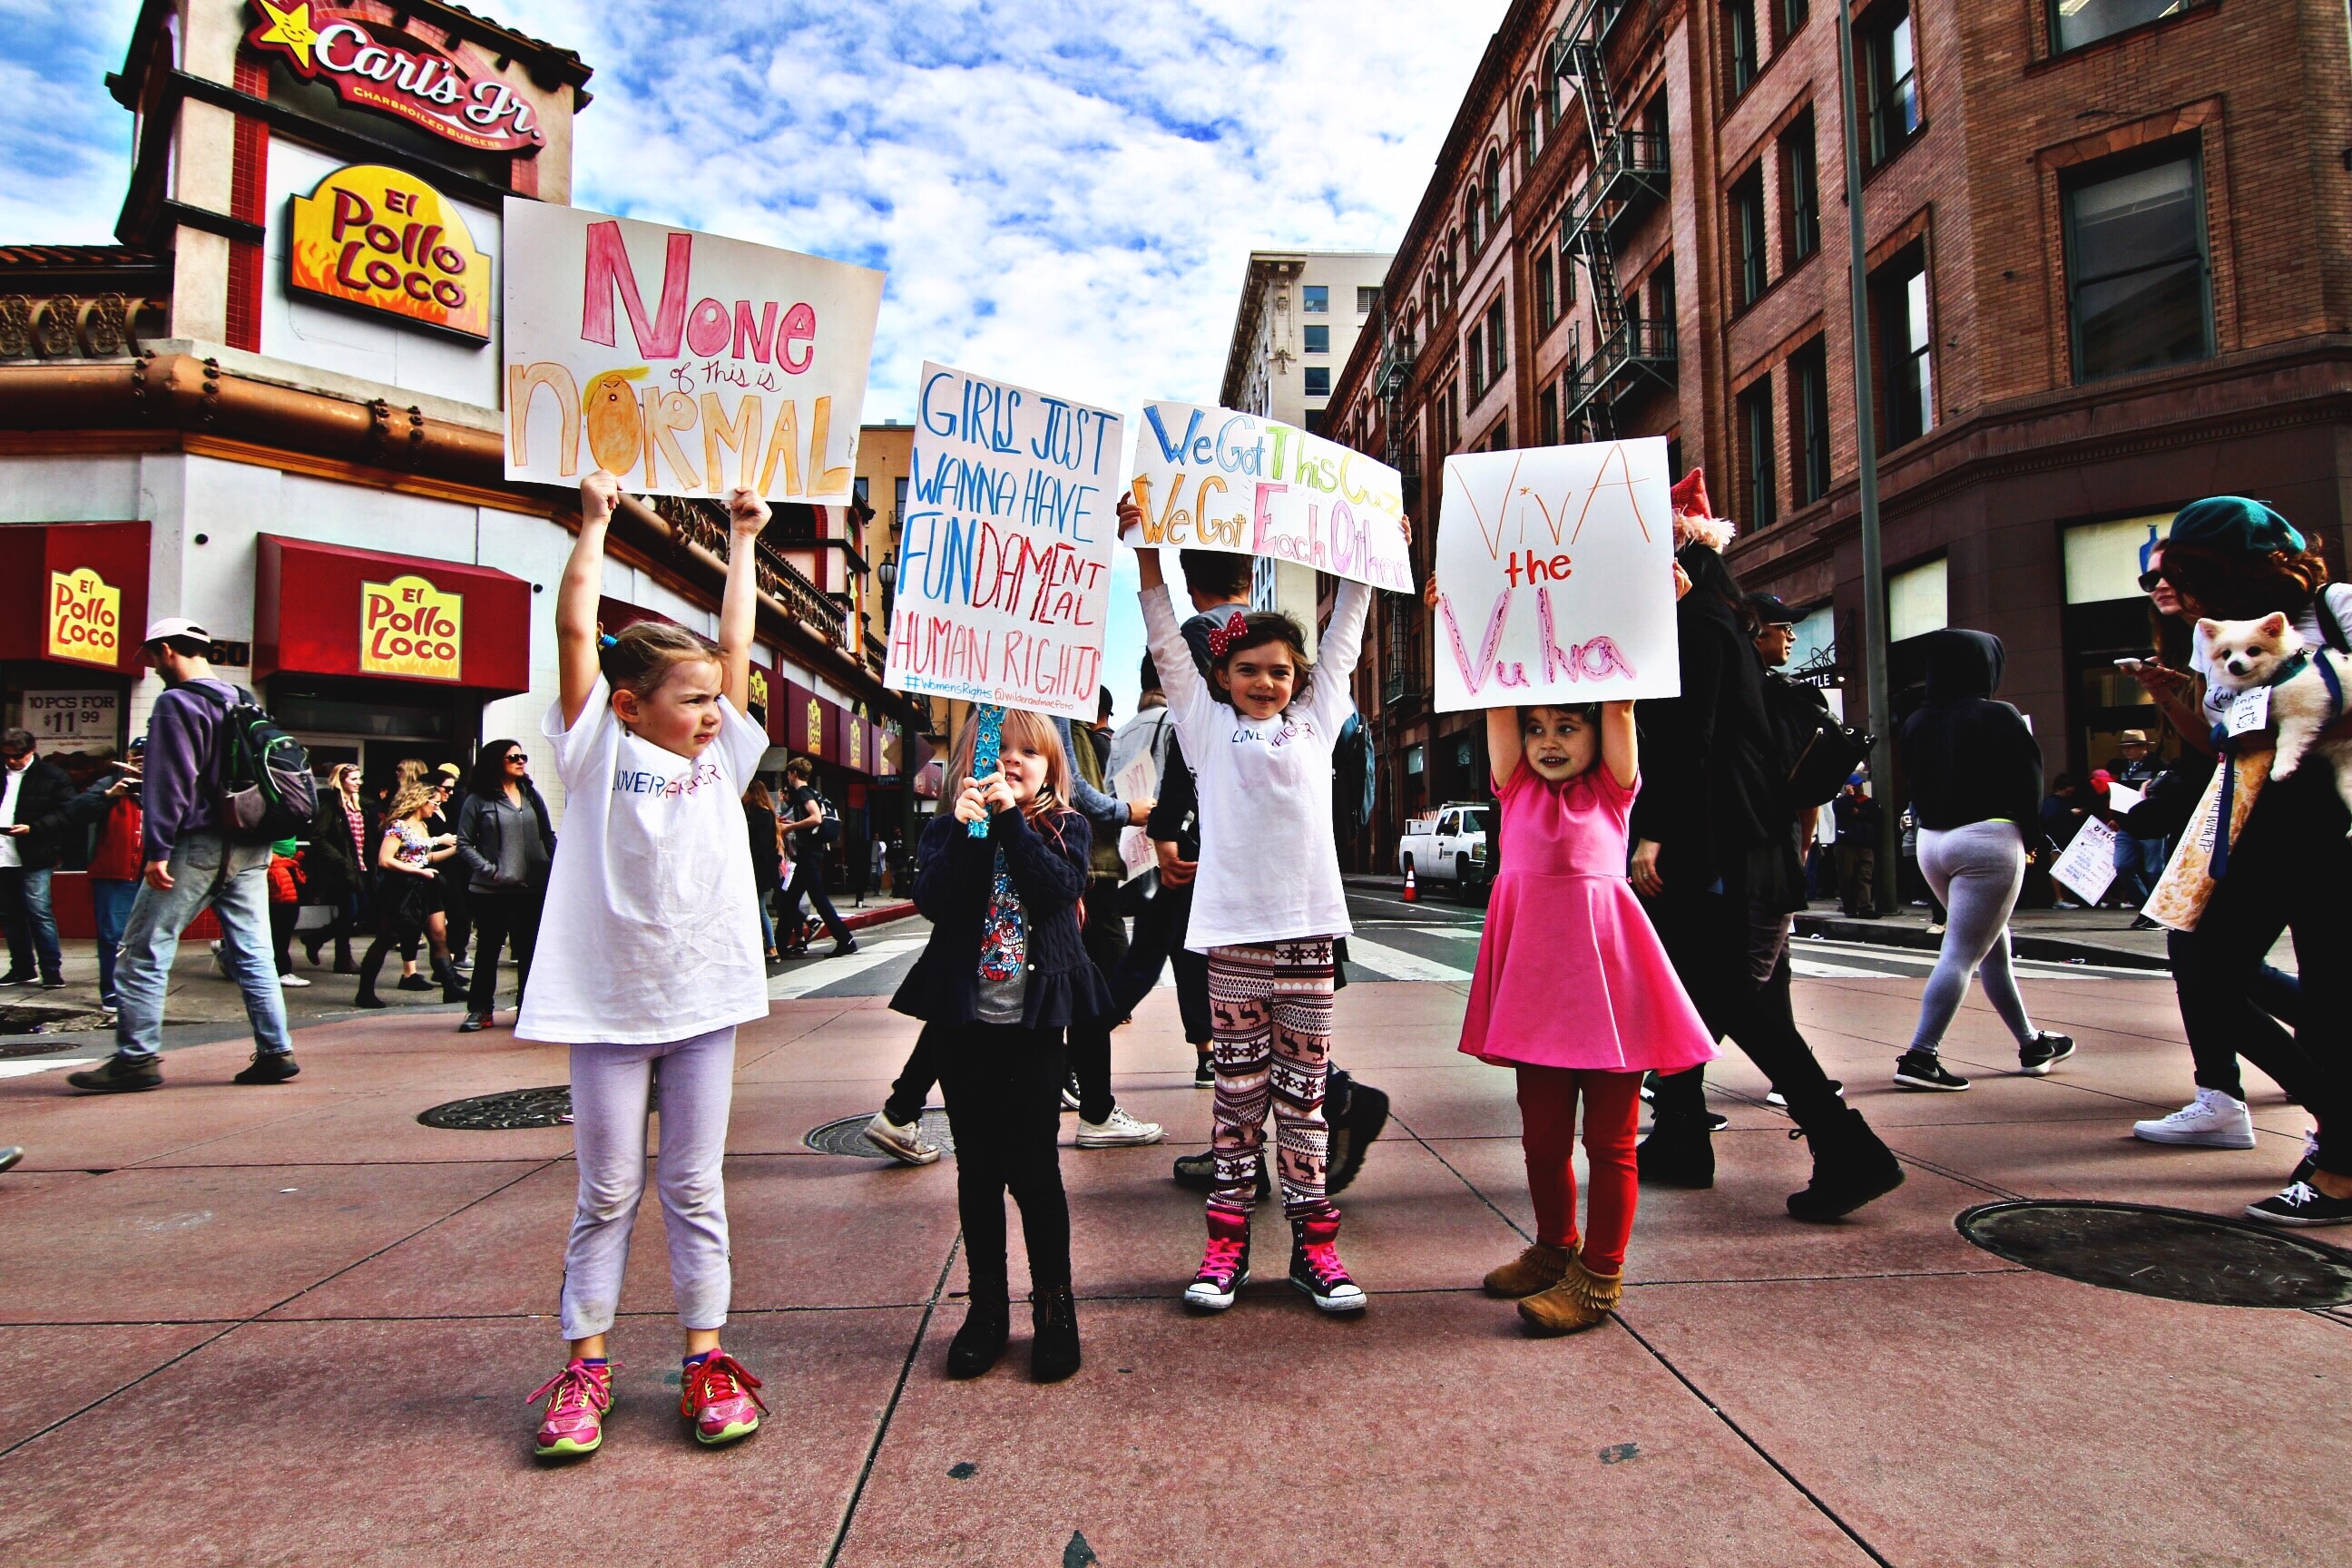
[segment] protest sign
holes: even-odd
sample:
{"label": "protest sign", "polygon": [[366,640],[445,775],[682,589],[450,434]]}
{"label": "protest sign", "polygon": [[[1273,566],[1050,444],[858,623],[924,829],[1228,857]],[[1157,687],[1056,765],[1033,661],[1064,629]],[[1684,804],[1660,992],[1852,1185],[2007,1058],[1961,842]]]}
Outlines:
{"label": "protest sign", "polygon": [[2116,835],[2113,829],[2097,818],[2089,818],[2052,868],[2052,879],[2078,893],[2085,905],[2095,907],[2116,878],[2114,855]]}
{"label": "protest sign", "polygon": [[1672,570],[1673,524],[1665,441],[1655,438],[1458,456],[1446,458],[1442,516],[1436,543],[1436,710],[1455,711],[1508,704],[1575,703],[1675,696],[1680,689]]}
{"label": "protest sign", "polygon": [[1394,469],[1329,440],[1258,416],[1181,403],[1146,403],[1135,460],[1134,494],[1144,516],[1139,544],[1219,551],[1289,561],[1399,593],[1413,586],[1406,540],[1398,521],[1403,510],[1402,480]]}
{"label": "protest sign", "polygon": [[927,363],[921,379],[885,676],[891,688],[1089,721],[1095,714],[1106,637],[1123,420],[1118,413]]}
{"label": "protest sign", "polygon": [[2109,785],[2106,807],[2112,814],[2122,815],[2138,806],[2145,799],[2144,792],[2126,784],[2116,783]]}
{"label": "protest sign", "polygon": [[[1135,759],[1115,777],[1111,793],[1119,800],[1129,803],[1155,798],[1158,786],[1158,769],[1148,749]],[[1125,871],[1122,882],[1130,881],[1152,869],[1156,864],[1156,854],[1146,829],[1140,826],[1130,826],[1121,829],[1119,847]]]}
{"label": "protest sign", "polygon": [[731,239],[512,196],[504,203],[506,478],[570,485],[597,467],[614,473],[634,494],[722,496],[740,485],[773,500],[845,503],[851,497],[855,451],[883,279],[880,272]]}

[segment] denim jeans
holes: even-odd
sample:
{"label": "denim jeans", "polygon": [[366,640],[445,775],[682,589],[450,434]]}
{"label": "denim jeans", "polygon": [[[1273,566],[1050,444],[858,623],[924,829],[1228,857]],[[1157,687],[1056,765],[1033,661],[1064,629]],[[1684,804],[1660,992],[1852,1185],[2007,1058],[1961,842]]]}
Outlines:
{"label": "denim jeans", "polygon": [[101,1004],[111,1006],[116,1003],[114,978],[119,952],[141,882],[137,880],[91,878],[89,882],[95,921]]}
{"label": "denim jeans", "polygon": [[52,870],[0,867],[0,924],[5,927],[10,973],[29,975],[37,971],[42,978],[55,979],[61,973],[61,954],[51,900]]}
{"label": "denim jeans", "polygon": [[115,975],[119,1011],[116,1033],[119,1058],[130,1062],[151,1063],[160,1053],[164,999],[181,932],[209,904],[223,929],[223,963],[242,993],[259,1054],[290,1054],[291,1043],[274,959],[268,916],[268,845],[227,844],[217,832],[200,830],[182,834],[167,865],[174,885],[165,892],[142,880],[131,907]]}
{"label": "denim jeans", "polygon": [[2113,850],[2113,864],[2116,872],[2116,895],[2136,906],[2146,902],[2168,863],[2170,846],[2169,838],[2137,838],[2118,834]]}

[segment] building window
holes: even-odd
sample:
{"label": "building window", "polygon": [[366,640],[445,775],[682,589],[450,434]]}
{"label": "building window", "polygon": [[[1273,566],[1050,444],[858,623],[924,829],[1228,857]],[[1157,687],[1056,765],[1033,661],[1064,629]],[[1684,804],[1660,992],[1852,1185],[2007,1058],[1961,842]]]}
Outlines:
{"label": "building window", "polygon": [[1457,388],[1450,380],[1444,394],[1444,426],[1448,452],[1456,449],[1459,442],[1460,400]]}
{"label": "building window", "polygon": [[1670,337],[1675,327],[1677,317],[1676,281],[1672,256],[1668,256],[1653,272],[1650,279],[1650,313],[1658,333]]}
{"label": "building window", "polygon": [[1538,444],[1547,447],[1561,445],[1561,433],[1559,414],[1560,403],[1557,387],[1548,385],[1538,395]]}
{"label": "building window", "polygon": [[1752,385],[1738,398],[1743,463],[1744,491],[1742,497],[1744,521],[1750,530],[1769,527],[1777,521],[1773,420],[1769,379],[1765,377]]}
{"label": "building window", "polygon": [[1780,37],[1783,41],[1800,30],[1809,18],[1809,0],[1780,0]]}
{"label": "building window", "polygon": [[1643,133],[1652,138],[1654,155],[1662,159],[1665,156],[1666,148],[1670,133],[1669,109],[1664,89],[1654,92],[1644,106],[1642,116]]}
{"label": "building window", "polygon": [[1558,68],[1558,56],[1548,44],[1544,69],[1544,106],[1548,125],[1556,126],[1565,114],[1567,95],[1562,78]]}
{"label": "building window", "polygon": [[1813,254],[1821,246],[1820,200],[1818,176],[1818,153],[1812,112],[1808,108],[1783,134],[1780,142],[1784,210],[1787,223],[1784,270]]}
{"label": "building window", "polygon": [[1465,208],[1465,232],[1468,253],[1475,257],[1482,247],[1482,215],[1479,187],[1474,184],[1469,190]]}
{"label": "building window", "polygon": [[1830,414],[1825,354],[1823,343],[1818,339],[1794,353],[1789,361],[1793,429],[1792,476],[1798,506],[1809,505],[1825,497],[1831,483],[1829,429]]}
{"label": "building window", "polygon": [[1549,331],[1559,317],[1554,258],[1549,251],[1537,258],[1534,269],[1537,323],[1539,334]]}
{"label": "building window", "polygon": [[1906,0],[1895,0],[1874,10],[1861,33],[1870,163],[1874,168],[1884,164],[1909,145],[1923,128],[1913,25]]}
{"label": "building window", "polygon": [[1558,276],[1562,312],[1578,301],[1579,270],[1570,242],[1570,230],[1564,219],[1559,233],[1558,251]]}
{"label": "building window", "polygon": [[1328,410],[1309,410],[1305,414],[1303,423],[1305,430],[1309,434],[1320,436],[1325,434],[1328,416]]}
{"label": "building window", "polygon": [[2053,48],[2062,53],[2116,34],[2213,4],[2216,0],[2049,0]]}
{"label": "building window", "polygon": [[1520,140],[1523,166],[1530,171],[1534,168],[1539,152],[1540,124],[1538,117],[1533,89],[1523,89],[1519,106]]}
{"label": "building window", "polygon": [[1751,86],[1760,68],[1755,0],[1724,0],[1723,7],[1732,97],[1738,98]]}
{"label": "building window", "polygon": [[1487,378],[1490,384],[1499,382],[1507,367],[1507,336],[1505,324],[1504,303],[1498,296],[1490,306],[1486,320],[1487,366]]}
{"label": "building window", "polygon": [[1500,228],[1502,220],[1501,165],[1498,152],[1489,147],[1485,164],[1486,226],[1490,237]]}
{"label": "building window", "polygon": [[1932,331],[1923,246],[1914,245],[1872,279],[1876,308],[1875,330],[1881,349],[1881,395],[1885,415],[1878,448],[1884,453],[1926,435],[1934,426],[1934,385],[1932,365]]}
{"label": "building window", "polygon": [[1359,286],[1356,289],[1357,310],[1360,315],[1368,315],[1377,309],[1381,295],[1380,286]]}
{"label": "building window", "polygon": [[2116,173],[2096,169],[2064,190],[2069,310],[2074,373],[2077,382],[2210,357],[2214,351],[2211,288],[2206,255],[2200,159],[2194,153]]}
{"label": "building window", "polygon": [[1767,284],[1767,245],[1763,173],[1760,163],[1737,181],[1731,189],[1731,206],[1738,247],[1738,300],[1742,307],[1751,304],[1764,293]]}
{"label": "building window", "polygon": [[1303,327],[1304,351],[1308,353],[1328,353],[1330,350],[1330,327],[1326,324],[1311,324]]}
{"label": "building window", "polygon": [[1472,325],[1467,335],[1467,353],[1471,399],[1474,404],[1484,395],[1486,387],[1486,374],[1485,336],[1483,325]]}
{"label": "building window", "polygon": [[1327,366],[1309,366],[1304,370],[1304,395],[1310,397],[1328,397],[1330,391],[1330,369]]}
{"label": "building window", "polygon": [[1328,313],[1329,307],[1328,296],[1329,290],[1328,285],[1306,285],[1301,288],[1301,310],[1307,313]]}

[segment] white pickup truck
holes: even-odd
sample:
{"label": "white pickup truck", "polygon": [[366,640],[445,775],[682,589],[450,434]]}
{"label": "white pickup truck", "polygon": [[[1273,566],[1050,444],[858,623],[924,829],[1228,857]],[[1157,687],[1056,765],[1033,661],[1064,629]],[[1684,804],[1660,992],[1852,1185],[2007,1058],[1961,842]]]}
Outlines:
{"label": "white pickup truck", "polygon": [[1492,876],[1487,836],[1492,806],[1485,803],[1457,803],[1443,805],[1431,815],[1408,819],[1399,843],[1397,863],[1400,874],[1412,874],[1419,882],[1453,884],[1457,897],[1467,900],[1482,896]]}

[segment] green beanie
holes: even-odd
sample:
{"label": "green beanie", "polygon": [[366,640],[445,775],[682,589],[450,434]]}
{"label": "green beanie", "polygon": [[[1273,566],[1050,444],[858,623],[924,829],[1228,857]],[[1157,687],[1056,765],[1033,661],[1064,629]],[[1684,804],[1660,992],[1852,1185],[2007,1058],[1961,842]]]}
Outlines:
{"label": "green beanie", "polygon": [[273,842],[271,848],[274,856],[292,858],[299,851],[299,844],[298,839],[290,837]]}
{"label": "green beanie", "polygon": [[2278,512],[2262,501],[2235,496],[2215,496],[2196,500],[2175,515],[2168,542],[2197,545],[2226,552],[2252,555],[2282,551],[2300,554],[2307,546],[2304,536]]}

